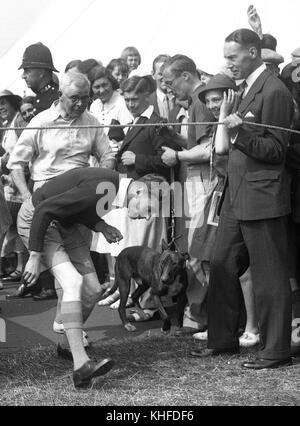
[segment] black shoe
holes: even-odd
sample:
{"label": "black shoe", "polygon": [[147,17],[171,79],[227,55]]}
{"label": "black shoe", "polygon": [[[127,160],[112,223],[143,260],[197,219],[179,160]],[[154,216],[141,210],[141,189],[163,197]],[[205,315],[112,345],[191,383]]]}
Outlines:
{"label": "black shoe", "polygon": [[269,360],[258,358],[254,361],[251,361],[243,363],[242,366],[243,368],[250,369],[258,370],[265,369],[273,369],[292,365],[292,361],[291,358],[289,358],[282,360]]}
{"label": "black shoe", "polygon": [[192,335],[200,331],[202,330],[200,330],[195,328],[189,327],[180,327],[182,328],[178,328],[174,333],[174,336],[177,337],[191,336]]}
{"label": "black shoe", "polygon": [[22,283],[14,293],[7,295],[6,294],[6,299],[9,300],[23,298],[30,293],[30,291],[27,286],[23,283]]}
{"label": "black shoe", "polygon": [[1,281],[4,283],[16,282],[20,282],[22,278],[22,272],[17,270],[11,273],[11,274],[7,276],[2,278]]}
{"label": "black shoe", "polygon": [[55,290],[49,289],[42,289],[41,293],[38,294],[33,297],[33,300],[38,301],[49,300],[53,299],[57,299],[57,295]]}
{"label": "black shoe", "polygon": [[83,388],[89,386],[93,378],[106,374],[114,365],[114,361],[111,359],[105,359],[96,364],[91,361],[87,361],[81,368],[73,372],[73,379],[75,387],[79,388]]}
{"label": "black shoe", "polygon": [[62,358],[63,359],[68,361],[72,361],[73,363],[73,357],[71,352],[70,349],[66,348],[63,348],[59,343],[57,346],[57,353],[58,357]]}
{"label": "black shoe", "polygon": [[239,354],[239,349],[237,346],[237,348],[217,349],[208,349],[191,351],[190,354],[191,356],[199,358],[204,358],[221,355],[230,355]]}

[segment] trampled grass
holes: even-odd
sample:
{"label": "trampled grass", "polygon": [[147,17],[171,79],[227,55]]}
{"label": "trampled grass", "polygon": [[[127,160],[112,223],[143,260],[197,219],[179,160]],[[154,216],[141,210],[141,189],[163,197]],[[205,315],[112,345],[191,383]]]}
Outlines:
{"label": "trampled grass", "polygon": [[199,406],[252,406],[256,405],[279,406],[300,406],[300,364],[296,363],[291,367],[276,370],[252,371],[243,370],[240,366],[241,362],[255,355],[255,351],[243,351],[240,356],[224,356],[203,360],[195,359],[189,356],[189,351],[197,346],[191,338],[162,337],[116,339],[104,344],[95,344],[91,352],[92,357],[98,359],[109,356],[116,360],[116,367],[105,376],[98,378],[89,390],[79,391],[74,389],[72,378],[72,364],[57,358],[54,346],[45,348],[40,347],[12,354],[0,353],[0,405],[27,406],[31,405],[72,406]]}

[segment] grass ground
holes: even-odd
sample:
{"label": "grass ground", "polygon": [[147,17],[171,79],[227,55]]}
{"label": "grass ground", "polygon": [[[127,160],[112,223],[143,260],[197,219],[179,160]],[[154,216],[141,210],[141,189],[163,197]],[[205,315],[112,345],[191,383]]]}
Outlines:
{"label": "grass ground", "polygon": [[196,406],[247,406],[256,405],[279,406],[300,406],[300,364],[295,363],[293,367],[275,370],[253,371],[246,371],[240,368],[241,362],[255,355],[255,351],[245,351],[239,356],[230,357],[226,356],[203,360],[196,359],[189,357],[189,350],[196,348],[192,338],[161,337],[119,339],[102,345],[95,344],[92,350],[92,357],[99,359],[110,355],[116,362],[115,368],[105,376],[96,380],[90,390],[76,391],[73,386],[71,363],[57,359],[54,347],[38,347],[34,349],[12,354],[0,353],[0,405],[22,406],[26,405],[77,406]]}

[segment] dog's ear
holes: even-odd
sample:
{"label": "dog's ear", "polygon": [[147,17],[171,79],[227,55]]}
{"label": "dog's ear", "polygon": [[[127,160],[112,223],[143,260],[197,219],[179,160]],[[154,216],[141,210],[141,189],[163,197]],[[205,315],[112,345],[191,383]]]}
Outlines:
{"label": "dog's ear", "polygon": [[162,251],[168,250],[169,248],[169,247],[166,241],[163,239],[162,242]]}

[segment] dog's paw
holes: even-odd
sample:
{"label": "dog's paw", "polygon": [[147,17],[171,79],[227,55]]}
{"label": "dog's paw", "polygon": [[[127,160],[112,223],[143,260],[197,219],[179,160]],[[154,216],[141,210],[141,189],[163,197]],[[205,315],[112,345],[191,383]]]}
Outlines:
{"label": "dog's paw", "polygon": [[171,321],[168,319],[166,319],[163,323],[163,325],[161,331],[165,334],[169,334],[171,329]]}
{"label": "dog's paw", "polygon": [[137,330],[135,326],[132,324],[128,323],[124,325],[125,329],[130,332],[133,332]]}

